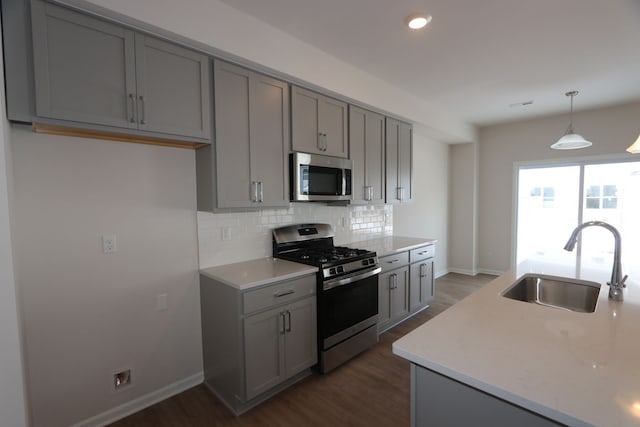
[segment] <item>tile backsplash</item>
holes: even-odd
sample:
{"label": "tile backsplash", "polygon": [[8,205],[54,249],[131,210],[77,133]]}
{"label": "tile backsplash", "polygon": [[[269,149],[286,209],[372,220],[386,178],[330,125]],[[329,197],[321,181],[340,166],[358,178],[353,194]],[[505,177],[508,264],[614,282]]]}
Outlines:
{"label": "tile backsplash", "polygon": [[260,211],[224,213],[197,212],[200,269],[213,266],[272,256],[272,228],[299,223],[327,223],[332,225],[335,234],[334,241],[336,245],[390,235],[393,233],[393,209],[392,205],[366,206],[331,206],[315,203],[292,203],[289,208],[275,209],[265,209]]}

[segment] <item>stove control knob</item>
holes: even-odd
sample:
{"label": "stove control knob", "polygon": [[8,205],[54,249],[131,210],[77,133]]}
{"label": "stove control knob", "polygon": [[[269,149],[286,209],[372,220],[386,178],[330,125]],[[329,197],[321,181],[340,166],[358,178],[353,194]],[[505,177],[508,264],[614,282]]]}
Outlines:
{"label": "stove control knob", "polygon": [[329,273],[330,271],[331,276],[332,275],[336,274],[336,268],[330,268]]}
{"label": "stove control knob", "polygon": [[342,266],[338,266],[337,268],[337,272],[340,273],[344,273],[344,268]]}

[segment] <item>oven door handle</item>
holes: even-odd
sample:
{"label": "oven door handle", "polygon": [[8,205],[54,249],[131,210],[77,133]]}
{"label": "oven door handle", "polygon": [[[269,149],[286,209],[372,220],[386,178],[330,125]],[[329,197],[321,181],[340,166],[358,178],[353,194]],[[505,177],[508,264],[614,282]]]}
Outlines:
{"label": "oven door handle", "polygon": [[352,275],[345,276],[340,278],[324,282],[323,285],[323,290],[328,290],[340,286],[346,285],[362,279],[364,279],[378,274],[382,271],[381,267],[379,267],[363,272],[357,272]]}

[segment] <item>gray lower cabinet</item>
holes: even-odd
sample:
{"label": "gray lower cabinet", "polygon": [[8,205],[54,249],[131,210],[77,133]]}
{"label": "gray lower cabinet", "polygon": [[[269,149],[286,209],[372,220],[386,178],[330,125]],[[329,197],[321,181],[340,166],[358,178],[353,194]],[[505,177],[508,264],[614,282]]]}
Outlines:
{"label": "gray lower cabinet", "polygon": [[378,327],[379,333],[391,327],[404,319],[409,313],[409,279],[408,252],[401,252],[401,253],[380,257],[379,261],[383,271],[379,274],[379,292],[378,296],[379,300]]}
{"label": "gray lower cabinet", "polygon": [[349,154],[348,139],[348,107],[346,103],[296,86],[292,86],[291,104],[292,128],[292,150],[316,154],[321,154],[338,157],[347,158]]}
{"label": "gray lower cabinet", "polygon": [[379,299],[378,332],[380,333],[392,327],[418,312],[428,307],[428,303],[434,296],[434,270],[435,244],[430,244],[424,246],[379,257],[379,261],[382,271],[379,276]]}
{"label": "gray lower cabinet", "polygon": [[211,134],[209,60],[205,55],[141,34],[120,26],[38,0],[31,1],[36,116],[63,121],[203,139],[209,139]]}
{"label": "gray lower cabinet", "polygon": [[203,147],[196,152],[197,162],[198,210],[226,210],[271,207],[286,207],[289,203],[288,186],[289,96],[288,87],[286,83],[219,60],[214,60],[215,111],[215,135],[213,147]]}
{"label": "gray lower cabinet", "polygon": [[312,297],[291,304],[245,318],[244,323],[244,342],[246,354],[246,399],[251,399],[270,389],[316,363],[317,357],[315,333],[310,332],[315,329],[316,319],[316,299]]}
{"label": "gray lower cabinet", "polygon": [[309,368],[317,363],[316,300],[316,275],[312,274],[303,277],[282,281],[243,291],[204,275],[200,276],[201,309],[204,371],[205,383],[235,414],[239,414],[256,405],[310,373]]}
{"label": "gray lower cabinet", "polygon": [[415,249],[410,251],[410,297],[409,308],[411,312],[417,311],[427,306],[428,302],[433,298],[435,293],[434,286],[434,267],[435,245],[430,245]]}
{"label": "gray lower cabinet", "polygon": [[386,195],[385,199],[387,204],[395,204],[407,202],[412,199],[412,138],[413,132],[412,125],[390,118],[386,118]]}
{"label": "gray lower cabinet", "polygon": [[380,114],[349,105],[349,136],[350,158],[353,162],[352,185],[353,199],[351,204],[384,204],[385,198],[385,117]]}
{"label": "gray lower cabinet", "polygon": [[514,426],[529,427],[548,427],[564,425],[470,386],[420,366],[412,363],[411,368],[411,427],[454,427],[481,426],[510,427]]}

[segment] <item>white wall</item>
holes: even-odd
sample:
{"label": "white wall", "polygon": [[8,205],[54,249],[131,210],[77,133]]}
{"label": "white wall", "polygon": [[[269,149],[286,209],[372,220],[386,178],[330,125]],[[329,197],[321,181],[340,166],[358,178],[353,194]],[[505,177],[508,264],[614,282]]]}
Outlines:
{"label": "white wall", "polygon": [[478,144],[471,143],[467,144],[456,144],[450,146],[450,168],[449,173],[451,198],[449,210],[450,214],[449,233],[449,271],[472,275],[477,273],[476,257],[477,241],[476,221],[477,215],[477,156]]}
{"label": "white wall", "polygon": [[[31,419],[34,426],[68,426],[166,387],[183,387],[201,382],[202,372],[196,218],[195,156],[193,150],[36,134],[24,127],[13,126],[11,130],[15,190],[13,230],[23,326]],[[112,374],[120,369],[132,369],[133,386],[115,393],[112,388]],[[102,234],[116,234],[117,253],[102,254]],[[161,294],[167,294],[167,311],[156,311],[156,297]]]}
{"label": "white wall", "polygon": [[399,236],[434,238],[438,240],[436,247],[436,259],[434,268],[436,276],[446,273],[448,265],[448,238],[447,234],[449,219],[448,213],[449,199],[449,148],[447,144],[431,139],[423,127],[415,125],[414,129],[413,152],[413,202],[403,205],[395,205],[393,213],[393,234]]}
{"label": "white wall", "polygon": [[[11,174],[11,156],[9,140],[9,124],[6,119],[5,104],[4,75],[0,79],[0,224],[0,399],[0,424],[18,427],[27,425],[21,344],[16,295],[16,282],[14,272],[14,259],[12,247],[12,234],[10,226]],[[0,70],[2,67],[2,46],[0,46]]]}
{"label": "white wall", "polygon": [[626,157],[631,155],[624,151],[637,137],[639,132],[640,102],[574,113],[573,123],[576,131],[592,142],[593,146],[586,149],[561,151],[548,148],[565,132],[569,119],[568,114],[481,128],[479,134],[479,155],[478,240],[478,266],[480,270],[498,272],[507,270],[511,265],[512,243],[514,163],[525,161],[539,161],[614,155]]}

